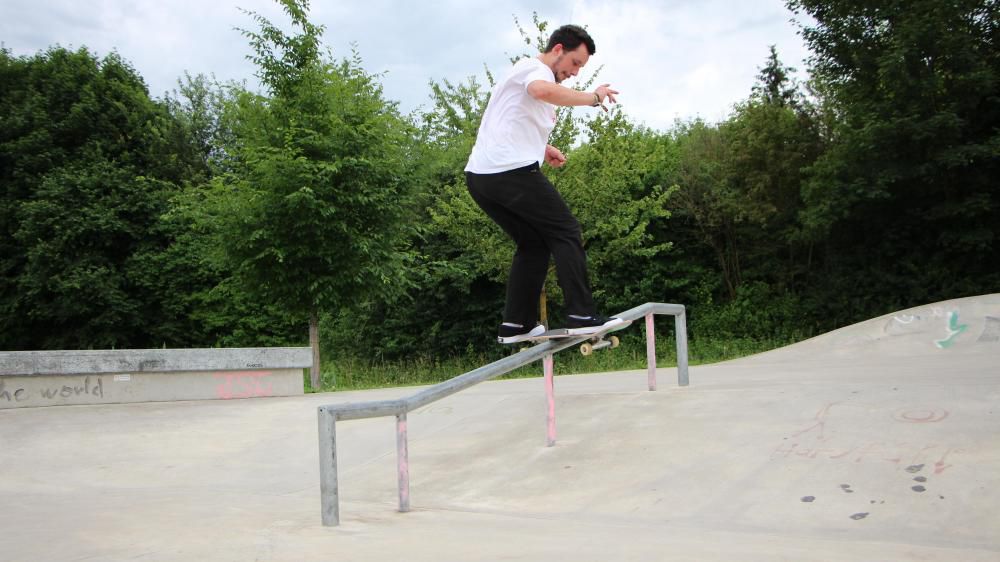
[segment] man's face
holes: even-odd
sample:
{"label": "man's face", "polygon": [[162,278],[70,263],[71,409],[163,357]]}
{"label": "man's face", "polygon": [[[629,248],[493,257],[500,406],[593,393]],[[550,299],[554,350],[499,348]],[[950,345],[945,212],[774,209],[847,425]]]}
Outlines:
{"label": "man's face", "polygon": [[553,49],[559,49],[560,52],[552,66],[556,82],[560,83],[568,78],[575,77],[587,62],[590,56],[586,45],[581,43],[577,48],[571,51],[566,51],[562,50],[562,45],[558,45]]}

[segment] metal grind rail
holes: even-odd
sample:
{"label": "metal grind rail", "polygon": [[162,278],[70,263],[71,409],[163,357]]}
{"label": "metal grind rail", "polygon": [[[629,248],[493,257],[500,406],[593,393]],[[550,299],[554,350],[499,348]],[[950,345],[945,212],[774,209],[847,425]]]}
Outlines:
{"label": "metal grind rail", "polygon": [[[555,421],[553,379],[553,354],[586,342],[587,336],[544,341],[525,350],[425,389],[407,398],[380,401],[327,405],[318,407],[319,451],[322,516],[323,526],[339,526],[339,495],[337,466],[336,421],[387,416],[397,416],[396,431],[399,501],[399,512],[410,511],[407,413],[480,383],[542,359],[547,397],[547,446],[555,445]],[[679,386],[688,386],[688,357],[685,306],[676,304],[648,303],[614,316],[633,322],[644,316],[647,348],[648,390],[656,391],[656,370],[655,337],[653,322],[654,315],[671,315],[675,317],[675,331]]]}

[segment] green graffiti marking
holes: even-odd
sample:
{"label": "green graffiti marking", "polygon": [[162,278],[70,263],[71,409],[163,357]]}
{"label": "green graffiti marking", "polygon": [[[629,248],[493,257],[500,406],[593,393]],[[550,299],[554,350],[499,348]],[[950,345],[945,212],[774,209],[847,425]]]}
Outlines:
{"label": "green graffiti marking", "polygon": [[958,311],[951,311],[949,314],[949,323],[948,328],[949,335],[946,339],[940,340],[936,340],[935,343],[939,348],[944,349],[948,348],[952,346],[956,337],[967,329],[968,325],[966,324],[958,324]]}

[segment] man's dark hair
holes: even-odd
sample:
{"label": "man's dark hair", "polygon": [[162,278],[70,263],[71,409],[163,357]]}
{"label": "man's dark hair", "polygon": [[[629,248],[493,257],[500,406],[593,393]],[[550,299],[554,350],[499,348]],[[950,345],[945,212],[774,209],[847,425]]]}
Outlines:
{"label": "man's dark hair", "polygon": [[553,32],[549,39],[545,52],[549,52],[558,44],[563,44],[563,51],[572,51],[577,49],[580,44],[586,44],[589,55],[595,55],[596,49],[594,41],[584,28],[574,25],[564,25]]}

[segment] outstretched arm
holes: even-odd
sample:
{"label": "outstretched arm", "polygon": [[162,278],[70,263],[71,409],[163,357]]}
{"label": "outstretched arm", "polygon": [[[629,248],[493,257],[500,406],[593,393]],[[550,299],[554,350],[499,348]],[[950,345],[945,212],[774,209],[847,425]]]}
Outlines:
{"label": "outstretched arm", "polygon": [[600,85],[594,92],[586,92],[573,89],[543,80],[537,80],[530,83],[527,88],[528,93],[534,98],[554,105],[565,106],[601,106],[608,110],[603,105],[605,101],[616,103],[616,96],[619,92],[610,88],[609,84]]}

